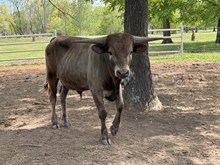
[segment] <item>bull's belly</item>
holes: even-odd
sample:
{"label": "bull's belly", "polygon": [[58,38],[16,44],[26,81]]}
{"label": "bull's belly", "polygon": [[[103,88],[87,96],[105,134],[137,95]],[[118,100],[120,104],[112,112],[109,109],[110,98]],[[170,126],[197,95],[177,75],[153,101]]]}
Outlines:
{"label": "bull's belly", "polygon": [[73,82],[65,81],[60,80],[62,84],[63,85],[67,88],[73,90],[80,91],[89,90],[88,85],[84,83],[77,83]]}
{"label": "bull's belly", "polygon": [[89,89],[86,77],[87,76],[82,73],[78,72],[77,72],[73,70],[72,71],[65,68],[62,68],[58,74],[58,77],[60,81],[63,85],[69,89],[73,90],[82,91],[87,90]]}

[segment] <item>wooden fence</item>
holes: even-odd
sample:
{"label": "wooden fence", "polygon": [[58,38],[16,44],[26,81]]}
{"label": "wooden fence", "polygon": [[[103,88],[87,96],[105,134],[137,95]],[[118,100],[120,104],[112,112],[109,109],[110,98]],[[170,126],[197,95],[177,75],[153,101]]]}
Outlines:
{"label": "wooden fence", "polygon": [[163,50],[153,51],[149,51],[149,53],[150,55],[161,54],[179,53],[182,55],[183,55],[183,27],[175,29],[156,29],[148,30],[149,33],[153,32],[153,33],[157,32],[156,33],[167,31],[174,32],[177,34],[172,36],[172,33],[171,36],[163,37],[164,38],[180,38],[180,42],[171,43],[167,44],[149,44],[149,47],[164,47],[175,46],[179,46],[179,49],[173,50]]}
{"label": "wooden fence", "polygon": [[[169,37],[162,37],[165,38],[180,38],[180,42],[176,43],[166,44],[149,44],[149,47],[163,47],[179,45],[180,47],[180,49],[174,50],[161,50],[160,48],[160,51],[149,51],[150,56],[151,55],[160,54],[180,53],[183,55],[183,28],[178,28],[180,29],[153,29],[148,31],[149,33],[152,32],[157,33],[157,34],[162,32],[165,31],[169,31],[173,32],[174,31],[178,33],[177,35],[172,36],[172,35]],[[0,39],[9,38],[26,38],[26,37],[35,39],[35,37],[47,37],[49,36],[54,37],[57,35],[55,30],[55,32],[53,33],[38,34],[20,35],[1,36],[0,35]],[[22,42],[4,43],[0,43],[0,47],[6,46],[21,45],[27,45],[36,44],[34,45],[41,44],[45,44],[49,42],[47,41],[42,41],[40,42],[35,41],[31,42]],[[14,53],[31,52],[44,51],[44,49],[34,49],[30,50],[16,50],[4,51],[0,51],[0,56],[1,54]],[[0,60],[3,61],[9,61],[26,60],[43,59],[43,57],[28,58],[28,57],[26,58],[18,58],[14,59]]]}
{"label": "wooden fence", "polygon": [[[49,42],[47,41],[35,41],[36,37],[55,37],[57,35],[55,30],[54,33],[50,33],[36,34],[18,35],[16,35],[0,36],[1,41],[2,40],[6,39],[21,38],[32,38],[32,42],[12,42],[0,43],[0,47],[8,46],[25,45],[33,45],[46,44]],[[44,51],[44,49],[40,49],[39,48],[35,49],[21,50],[16,50],[0,51],[0,55],[5,54],[14,53],[18,53],[35,52]],[[25,60],[42,59],[43,57],[35,57],[30,58],[20,58],[1,60],[2,61],[10,61]]]}

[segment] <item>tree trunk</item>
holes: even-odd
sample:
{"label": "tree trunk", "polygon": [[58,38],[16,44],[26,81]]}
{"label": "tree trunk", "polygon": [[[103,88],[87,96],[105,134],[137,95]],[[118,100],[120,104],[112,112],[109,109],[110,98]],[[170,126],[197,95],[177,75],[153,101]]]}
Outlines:
{"label": "tree trunk", "polygon": [[[125,105],[127,109],[138,109],[143,111],[147,108],[156,109],[161,109],[162,107],[161,103],[160,102],[155,93],[153,85],[152,76],[151,72],[149,59],[148,55],[148,51],[145,52],[145,53],[133,55],[133,61],[132,59],[131,69],[134,74],[130,82],[125,86],[124,97],[125,101]],[[147,13],[148,1],[146,0],[125,0],[125,4],[124,25],[124,31],[133,35],[140,36],[146,36],[147,34]]]}
{"label": "tree trunk", "polygon": [[48,8],[46,2],[46,0],[42,0],[41,3],[42,1],[43,11],[43,20],[44,18],[43,23],[43,33],[46,33],[47,32],[48,22]]}
{"label": "tree trunk", "polygon": [[196,31],[192,30],[191,41],[195,41],[195,32]]}
{"label": "tree trunk", "polygon": [[199,32],[198,31],[198,27],[195,28],[195,33]]}
{"label": "tree trunk", "polygon": [[[168,19],[166,18],[164,18],[163,21],[163,29],[170,29],[170,23]],[[162,44],[174,43],[173,42],[171,38],[167,38],[165,38],[167,39],[163,39]],[[163,36],[166,37],[168,36],[169,37],[171,36],[171,32],[169,31],[163,31]]]}
{"label": "tree trunk", "polygon": [[83,11],[82,11],[83,9],[83,5],[84,1],[82,0],[78,0],[78,11],[77,15],[78,21],[79,30],[79,34],[82,35],[83,23]]}
{"label": "tree trunk", "polygon": [[216,30],[215,25],[213,28],[213,32],[217,31]]}
{"label": "tree trunk", "polygon": [[216,43],[220,44],[220,18],[218,19],[217,32],[216,39],[215,43]]}

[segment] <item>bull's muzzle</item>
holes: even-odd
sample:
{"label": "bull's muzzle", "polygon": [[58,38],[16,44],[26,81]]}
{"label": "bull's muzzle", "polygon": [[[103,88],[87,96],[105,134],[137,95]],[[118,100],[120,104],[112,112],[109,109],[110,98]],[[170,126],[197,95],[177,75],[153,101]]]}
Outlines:
{"label": "bull's muzzle", "polygon": [[130,71],[129,70],[124,68],[119,68],[121,69],[117,69],[115,74],[116,74],[117,77],[121,79],[123,79],[129,76]]}

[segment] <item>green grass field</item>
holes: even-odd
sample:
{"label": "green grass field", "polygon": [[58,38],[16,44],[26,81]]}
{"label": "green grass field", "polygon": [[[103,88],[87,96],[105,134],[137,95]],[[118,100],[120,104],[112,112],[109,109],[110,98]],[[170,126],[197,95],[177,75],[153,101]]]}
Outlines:
{"label": "green grass field", "polygon": [[[34,41],[33,44],[17,45],[7,45],[7,44],[27,42],[32,42],[32,38],[16,38],[4,39],[0,39],[0,62],[9,60],[18,59],[29,58],[33,58],[44,57],[44,50],[46,46],[49,42],[52,37],[36,37],[36,42],[47,42],[48,43],[34,44],[35,43]],[[25,52],[17,52],[5,53],[3,52],[14,51],[27,51],[30,50],[39,50],[41,51]]]}
{"label": "green grass field", "polygon": [[[166,60],[170,61],[189,60],[195,60],[216,61],[220,61],[220,44],[215,44],[216,32],[208,31],[200,31],[197,33],[195,33],[196,37],[195,41],[191,41],[191,32],[187,33],[184,33],[183,42],[184,40],[184,53],[182,57],[180,53],[175,54],[155,55],[150,56],[151,61],[152,60]],[[18,42],[31,42],[32,38],[13,38],[9,39],[0,39],[0,62],[4,62],[10,60],[28,58],[33,58],[44,57],[44,50],[47,44],[48,43],[40,44],[17,45],[4,45],[6,44]],[[179,50],[181,46],[158,46],[156,47],[150,47],[149,49],[150,51],[165,50]],[[49,43],[49,42],[52,37],[36,37],[36,42],[38,42],[45,41]],[[17,51],[36,50],[40,50],[42,51],[26,52],[22,52],[4,53],[2,52],[11,51]],[[174,43],[178,43],[180,42],[180,38],[173,38]],[[161,42],[162,41],[156,41],[152,44],[157,44]],[[178,35],[179,36],[181,34],[173,34],[172,36]],[[161,36],[161,34],[158,35]]]}
{"label": "green grass field", "polygon": [[[200,31],[197,33],[195,33],[196,39],[195,37],[195,41],[191,41],[191,32],[187,33],[184,33],[183,38],[184,52],[183,57],[180,53],[176,54],[156,55],[149,56],[151,60],[163,60],[172,61],[187,60],[196,61],[194,60],[211,61],[220,61],[220,44],[215,44],[216,34],[216,32],[208,31]],[[159,50],[180,50],[180,46],[169,46],[163,47],[165,46],[161,47],[150,47],[149,49],[150,51]],[[180,38],[173,38],[174,43],[178,43],[180,42]],[[181,34],[175,34],[171,36],[179,35]],[[157,41],[153,43],[159,43],[161,42]]]}

